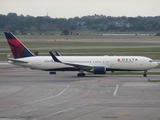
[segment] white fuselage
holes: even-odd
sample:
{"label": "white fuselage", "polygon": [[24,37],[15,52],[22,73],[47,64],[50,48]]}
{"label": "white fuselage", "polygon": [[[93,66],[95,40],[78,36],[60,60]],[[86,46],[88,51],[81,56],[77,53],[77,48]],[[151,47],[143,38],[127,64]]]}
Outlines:
{"label": "white fuselage", "polygon": [[[151,69],[159,65],[151,59],[147,57],[137,56],[58,56],[57,58],[61,61],[63,62],[79,64],[93,66],[104,66],[106,69],[106,71],[143,71]],[[64,64],[57,62],[54,61],[51,56],[34,56],[32,57],[20,58],[16,60],[20,60],[28,63],[19,63],[17,62],[15,63],[11,61],[9,61],[9,63],[22,66],[25,67],[27,67],[35,69],[51,71],[67,71],[70,69],[71,72],[72,68],[76,70],[74,66],[72,66]]]}

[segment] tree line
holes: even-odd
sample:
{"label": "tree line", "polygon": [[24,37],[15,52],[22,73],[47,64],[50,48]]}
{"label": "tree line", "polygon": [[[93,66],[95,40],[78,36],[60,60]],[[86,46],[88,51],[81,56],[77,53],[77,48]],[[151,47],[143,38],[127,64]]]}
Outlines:
{"label": "tree line", "polygon": [[[142,16],[134,17],[124,17],[126,16],[119,17],[115,17],[100,15],[85,16],[66,19],[67,18],[52,18],[48,16],[41,16],[37,17],[29,16],[30,15],[25,16],[21,15],[19,16],[15,13],[9,13],[8,15],[4,15],[0,14],[0,30],[3,31],[11,31],[13,32],[18,31],[22,34],[24,34],[33,32],[38,32],[45,33],[51,31],[62,31],[62,33],[67,34],[71,33],[72,35],[72,30],[73,31],[90,30],[96,31],[113,32],[131,32],[144,31],[149,32],[156,31],[160,31],[160,16],[150,17],[140,17]],[[70,31],[71,31],[71,32],[67,32]]]}

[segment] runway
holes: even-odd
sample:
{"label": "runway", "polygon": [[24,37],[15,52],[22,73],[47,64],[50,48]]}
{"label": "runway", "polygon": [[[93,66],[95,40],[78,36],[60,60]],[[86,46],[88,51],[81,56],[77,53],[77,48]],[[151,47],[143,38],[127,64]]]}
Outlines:
{"label": "runway", "polygon": [[160,120],[160,82],[148,82],[148,79],[152,79],[155,80],[160,78],[160,75],[149,75],[146,78],[141,75],[88,75],[85,77],[77,77],[77,72],[59,72],[55,75],[51,75],[47,72],[37,70],[33,70],[22,68],[14,68],[8,69],[1,69],[0,72],[0,120],[109,120],[113,119],[120,120]]}

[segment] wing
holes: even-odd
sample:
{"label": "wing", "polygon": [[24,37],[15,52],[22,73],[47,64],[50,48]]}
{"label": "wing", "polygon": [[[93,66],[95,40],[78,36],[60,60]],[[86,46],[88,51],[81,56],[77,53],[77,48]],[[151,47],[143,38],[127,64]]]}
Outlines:
{"label": "wing", "polygon": [[78,69],[89,70],[93,69],[93,66],[88,64],[82,64],[76,63],[64,62],[60,61],[55,55],[54,56],[52,52],[49,52],[52,58],[55,62],[59,62],[60,63],[72,66]]}

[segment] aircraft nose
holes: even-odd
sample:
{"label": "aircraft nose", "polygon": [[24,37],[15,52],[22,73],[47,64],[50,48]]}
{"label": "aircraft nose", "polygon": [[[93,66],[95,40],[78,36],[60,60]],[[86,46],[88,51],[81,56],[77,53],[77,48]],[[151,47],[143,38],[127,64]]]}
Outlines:
{"label": "aircraft nose", "polygon": [[153,64],[153,67],[157,67],[158,65],[157,61],[156,63],[155,61]]}

